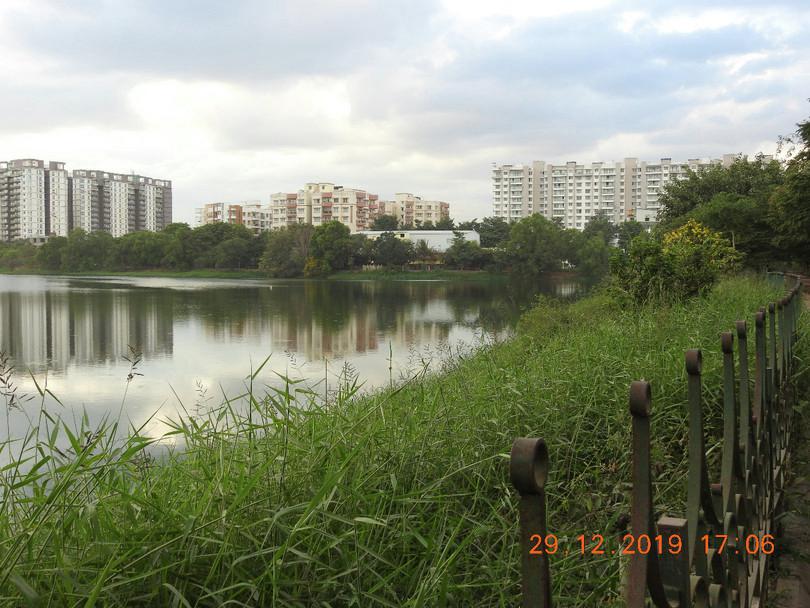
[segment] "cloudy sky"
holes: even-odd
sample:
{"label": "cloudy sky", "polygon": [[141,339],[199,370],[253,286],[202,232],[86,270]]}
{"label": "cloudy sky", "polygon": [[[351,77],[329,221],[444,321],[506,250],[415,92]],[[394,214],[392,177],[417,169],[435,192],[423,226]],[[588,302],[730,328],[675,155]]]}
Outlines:
{"label": "cloudy sky", "polygon": [[451,202],[452,216],[462,219],[490,215],[489,173],[492,162],[619,160],[626,156],[676,159],[774,151],[776,139],[810,114],[810,4],[805,0],[614,2],[607,0],[229,0],[0,0],[0,159],[28,157],[66,161],[69,168],[97,168],[173,179],[176,220],[191,221],[194,207],[210,201],[268,200],[271,192],[294,191],[308,181],[330,181],[379,193],[384,199],[402,191]]}

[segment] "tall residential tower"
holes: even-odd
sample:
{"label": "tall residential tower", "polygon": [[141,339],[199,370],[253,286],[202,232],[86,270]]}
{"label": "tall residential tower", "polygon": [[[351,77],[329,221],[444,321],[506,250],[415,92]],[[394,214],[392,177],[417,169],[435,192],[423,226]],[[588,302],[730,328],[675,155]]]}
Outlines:
{"label": "tall residential tower", "polygon": [[564,227],[582,229],[594,215],[605,214],[616,224],[633,218],[648,223],[654,222],[659,208],[658,197],[663,187],[671,180],[686,178],[690,170],[696,171],[703,167],[718,165],[730,166],[738,155],[728,154],[721,159],[690,159],[686,162],[673,162],[671,158],[663,158],[656,162],[648,162],[626,157],[623,162],[595,162],[588,164],[579,164],[573,161],[558,166],[541,161],[535,161],[529,165],[494,165],[492,173],[492,193],[493,215],[511,222],[536,213],[561,222]]}

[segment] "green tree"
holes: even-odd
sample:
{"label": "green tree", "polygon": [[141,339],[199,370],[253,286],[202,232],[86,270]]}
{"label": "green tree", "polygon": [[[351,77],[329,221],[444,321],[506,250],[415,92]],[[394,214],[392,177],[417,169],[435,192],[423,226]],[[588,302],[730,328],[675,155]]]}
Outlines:
{"label": "green tree", "polygon": [[491,255],[481,248],[479,244],[473,241],[467,241],[462,233],[457,232],[450,247],[446,250],[443,256],[445,264],[449,267],[464,270],[482,269],[492,261]]}
{"label": "green tree", "polygon": [[63,260],[68,243],[68,237],[50,237],[37,251],[37,262],[40,267],[48,270],[57,271],[63,269]]}
{"label": "green tree", "polygon": [[504,245],[509,238],[511,226],[506,220],[500,217],[484,217],[477,230],[480,236],[481,247],[487,248],[500,247]]}
{"label": "green tree", "polygon": [[414,258],[414,249],[412,243],[398,238],[391,232],[386,232],[377,237],[374,243],[374,262],[376,264],[388,267],[403,267]]}
{"label": "green tree", "polygon": [[234,237],[225,240],[217,246],[215,252],[216,268],[221,269],[239,269],[250,266],[253,258],[252,249],[250,240],[239,237]]}
{"label": "green tree", "polygon": [[273,277],[286,278],[295,277],[303,275],[306,262],[310,254],[310,245],[312,238],[313,226],[305,224],[299,224],[282,228],[269,233],[265,250],[260,261],[259,268]]}
{"label": "green tree", "polygon": [[192,251],[192,231],[188,225],[184,223],[172,223],[165,228],[162,232],[166,235],[167,239],[164,250],[164,256],[161,262],[162,267],[174,270],[188,270],[193,267],[194,259]]}
{"label": "green tree", "polygon": [[798,150],[788,163],[784,183],[774,190],[770,200],[769,219],[774,229],[773,243],[781,249],[784,258],[795,260],[810,269],[810,118],[797,125],[797,130],[790,138],[783,138],[782,143],[786,142],[795,146]]}
{"label": "green tree", "polygon": [[371,226],[371,230],[384,231],[388,231],[397,230],[399,223],[395,215],[383,215],[376,218],[375,219]]}
{"label": "green tree", "polygon": [[739,157],[728,167],[717,165],[702,167],[697,171],[689,171],[686,179],[669,181],[663,189],[659,198],[661,208],[659,219],[662,223],[662,231],[670,230],[674,227],[671,223],[686,215],[701,205],[709,202],[718,194],[731,194],[740,197],[749,197],[764,203],[769,199],[775,187],[784,181],[783,170],[777,160],[769,161],[760,155],[752,160]]}
{"label": "green tree", "polygon": [[562,258],[561,253],[562,248],[561,229],[557,224],[538,214],[533,214],[513,224],[510,233],[509,239],[505,245],[505,259],[514,272],[525,277],[535,277],[541,272],[559,270]]}
{"label": "green tree", "polygon": [[314,261],[311,274],[324,274],[349,268],[353,265],[353,258],[355,250],[355,242],[351,237],[350,229],[344,224],[336,220],[332,220],[315,228],[313,232],[310,255]]}
{"label": "green tree", "polygon": [[144,231],[139,231],[126,234],[116,239],[116,245],[113,251],[113,257],[110,261],[110,268],[121,270],[132,270],[160,268],[166,253],[166,246],[170,238],[167,234]]}
{"label": "green tree", "polygon": [[64,249],[62,269],[66,271],[79,272],[84,271],[107,270],[116,258],[116,241],[109,233],[100,231],[88,233],[81,229],[74,229],[68,236],[68,241]]}
{"label": "green tree", "polygon": [[423,263],[437,259],[439,255],[437,251],[429,246],[426,240],[420,238],[417,242],[414,248],[414,259]]}
{"label": "green tree", "polygon": [[[448,217],[449,218],[443,218],[439,220],[435,223],[434,229],[439,230],[455,230],[455,223],[453,219]],[[423,227],[424,230],[428,228]]]}
{"label": "green tree", "polygon": [[625,251],[627,251],[632,240],[643,233],[645,229],[641,223],[634,220],[628,220],[619,224],[617,228],[617,243],[619,248]]}
{"label": "green tree", "polygon": [[592,217],[586,224],[582,232],[586,241],[595,236],[599,237],[603,241],[605,245],[611,244],[616,235],[616,227],[606,213],[600,212]]}

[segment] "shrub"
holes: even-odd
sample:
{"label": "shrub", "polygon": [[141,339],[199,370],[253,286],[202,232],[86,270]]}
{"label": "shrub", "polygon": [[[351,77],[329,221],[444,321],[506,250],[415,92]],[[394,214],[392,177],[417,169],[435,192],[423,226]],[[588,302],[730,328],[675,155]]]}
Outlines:
{"label": "shrub", "polygon": [[665,234],[660,242],[645,233],[633,239],[627,252],[615,251],[611,259],[612,287],[637,303],[651,301],[672,301],[696,295],[711,287],[721,275],[735,270],[741,257],[719,233],[712,231],[694,220],[690,220],[681,227]]}

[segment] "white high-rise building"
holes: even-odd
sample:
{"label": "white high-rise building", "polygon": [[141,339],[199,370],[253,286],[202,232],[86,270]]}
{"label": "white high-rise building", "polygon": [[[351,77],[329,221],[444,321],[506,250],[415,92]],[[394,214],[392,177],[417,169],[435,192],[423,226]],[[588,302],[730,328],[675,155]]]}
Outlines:
{"label": "white high-rise building", "polygon": [[69,232],[69,213],[70,199],[68,174],[62,162],[49,162],[33,159],[18,159],[0,162],[0,240],[7,241],[18,239],[40,239],[53,234],[63,236]]}
{"label": "white high-rise building", "polygon": [[728,154],[721,159],[690,159],[685,162],[673,162],[671,158],[663,158],[656,162],[640,161],[636,158],[626,158],[621,162],[595,162],[588,164],[569,162],[559,165],[548,164],[543,161],[535,161],[528,165],[494,165],[492,173],[492,193],[493,215],[511,222],[538,213],[551,220],[560,221],[565,228],[582,229],[592,217],[603,213],[616,224],[633,218],[648,223],[654,222],[659,208],[658,198],[663,186],[672,180],[685,178],[690,170],[695,171],[702,167],[717,165],[730,166],[738,155]]}

